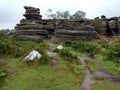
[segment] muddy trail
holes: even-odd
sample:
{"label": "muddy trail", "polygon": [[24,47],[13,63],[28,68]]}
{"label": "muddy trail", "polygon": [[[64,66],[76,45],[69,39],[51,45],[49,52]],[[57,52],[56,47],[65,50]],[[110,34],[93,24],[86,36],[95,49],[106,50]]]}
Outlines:
{"label": "muddy trail", "polygon": [[92,58],[91,57],[83,56],[78,56],[78,58],[84,66],[84,68],[86,75],[83,82],[82,83],[82,90],[91,90],[92,89],[92,85],[96,82],[93,78],[92,74],[88,66],[87,65],[86,61],[88,60],[92,60]]}
{"label": "muddy trail", "polygon": [[[106,70],[105,71],[104,65],[103,65],[96,59],[90,56],[78,56],[78,58],[84,66],[84,69],[86,73],[86,75],[82,83],[82,90],[92,90],[92,87],[94,84],[95,83],[98,81],[93,77],[96,77],[98,79],[106,79],[114,83],[117,83],[115,82],[120,83],[120,76],[118,76],[114,75]],[[87,64],[87,61],[91,61],[92,59],[97,66],[98,66],[98,70],[93,72],[91,72],[91,71]]]}

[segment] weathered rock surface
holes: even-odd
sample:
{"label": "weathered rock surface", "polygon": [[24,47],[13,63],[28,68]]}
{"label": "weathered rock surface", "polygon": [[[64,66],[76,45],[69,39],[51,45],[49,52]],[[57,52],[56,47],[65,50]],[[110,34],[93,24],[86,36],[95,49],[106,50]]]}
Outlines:
{"label": "weathered rock surface", "polygon": [[30,52],[24,59],[26,61],[34,61],[40,59],[42,56],[38,51],[34,50]]}
{"label": "weathered rock surface", "polygon": [[118,33],[120,34],[120,17],[119,17],[117,25],[118,29]]}
{"label": "weathered rock surface", "polygon": [[101,17],[101,19],[97,18],[99,19],[96,19],[92,20],[93,25],[92,23],[92,25],[96,28],[96,31],[100,34],[107,34],[109,36],[116,35],[120,35],[120,18],[119,20],[120,17],[113,17],[109,18]]}
{"label": "weathered rock surface", "polygon": [[0,56],[0,63],[5,63],[6,61],[6,59],[2,56]]}
{"label": "weathered rock surface", "polygon": [[108,36],[115,35],[119,35],[120,33],[120,17],[105,18],[107,17],[103,15],[102,14],[101,19],[97,18],[93,20],[91,19],[72,20],[62,19],[43,19],[43,21],[40,14],[40,10],[41,9],[28,6],[24,6],[25,10],[26,10],[24,15],[25,19],[22,19],[20,22],[20,24],[17,24],[15,28],[16,32],[16,36],[17,36],[26,40],[44,41],[43,40],[45,39],[52,38],[52,40],[56,42],[57,41],[63,41],[80,40],[91,40],[96,38],[97,37],[97,33],[104,35],[105,34],[110,35]]}
{"label": "weathered rock surface", "polygon": [[46,54],[50,57],[55,58],[57,55],[57,53],[50,51],[46,51]]}
{"label": "weathered rock surface", "polygon": [[65,48],[61,45],[58,45],[57,48],[59,50],[61,50]]}
{"label": "weathered rock surface", "polygon": [[117,34],[118,33],[117,24],[117,20],[115,19],[111,19],[108,21],[109,29],[111,30],[112,34],[116,33]]}
{"label": "weathered rock surface", "polygon": [[82,40],[83,39],[84,40],[95,39],[97,35],[97,31],[96,33],[95,28],[89,25],[85,25],[80,22],[76,21],[72,21],[68,20],[70,21],[65,21],[59,22],[57,26],[56,27],[55,35],[58,41],[59,40]]}
{"label": "weathered rock surface", "polygon": [[26,7],[24,7],[26,11],[24,15],[25,17],[25,19],[23,19],[19,22],[21,23],[16,25],[18,26],[15,27],[16,33],[17,36],[26,40],[29,40],[42,41],[42,40],[47,38],[48,36],[48,31],[44,29],[43,24],[42,26],[42,21],[41,17],[42,17],[40,14],[40,10],[37,8],[25,6]]}

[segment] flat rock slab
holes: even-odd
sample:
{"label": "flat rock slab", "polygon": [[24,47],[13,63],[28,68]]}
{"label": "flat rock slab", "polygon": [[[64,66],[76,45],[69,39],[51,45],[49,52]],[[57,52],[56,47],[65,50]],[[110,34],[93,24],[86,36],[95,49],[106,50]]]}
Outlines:
{"label": "flat rock slab", "polygon": [[92,60],[95,59],[89,56],[79,56],[78,58],[81,60]]}
{"label": "flat rock slab", "polygon": [[50,57],[51,57],[55,58],[57,55],[57,53],[55,52],[50,51],[46,51],[46,54]]}
{"label": "flat rock slab", "polygon": [[112,74],[108,72],[103,70],[98,70],[100,71],[96,71],[92,74],[96,77],[94,78],[101,79],[106,79],[110,80],[114,82],[119,82],[120,84],[120,76],[117,76]]}
{"label": "flat rock slab", "polygon": [[57,60],[51,60],[52,62],[52,66],[54,67],[58,65],[59,63],[59,61]]}
{"label": "flat rock slab", "polygon": [[6,62],[5,58],[2,56],[0,56],[0,62]]}
{"label": "flat rock slab", "polygon": [[81,62],[83,66],[84,64],[84,68],[86,75],[83,82],[82,83],[82,90],[91,90],[92,89],[92,85],[96,82],[93,78],[92,80],[92,74],[86,62],[84,61],[89,60],[93,60],[93,58],[89,56],[78,56],[78,58]]}

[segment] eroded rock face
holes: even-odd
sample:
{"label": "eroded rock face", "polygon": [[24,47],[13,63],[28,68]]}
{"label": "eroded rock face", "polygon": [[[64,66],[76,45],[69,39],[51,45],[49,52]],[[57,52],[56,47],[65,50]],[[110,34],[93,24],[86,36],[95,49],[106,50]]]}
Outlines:
{"label": "eroded rock face", "polygon": [[42,24],[42,19],[41,18],[42,16],[40,14],[40,9],[32,7],[26,6],[24,8],[26,11],[24,15],[25,19],[22,19],[20,22],[20,24],[17,24],[15,28],[16,32],[16,34],[17,36],[22,38],[26,40],[29,40],[42,41],[42,40],[47,38],[48,36],[48,31],[45,30]]}
{"label": "eroded rock face", "polygon": [[114,35],[112,36],[116,35],[120,35],[120,21],[119,17],[112,17],[110,18],[104,18],[98,19],[94,19],[93,22],[94,23],[93,26],[96,27],[96,30],[99,34],[111,36]]}
{"label": "eroded rock face", "polygon": [[120,17],[119,17],[117,25],[118,27],[118,32],[120,36]]}
{"label": "eroded rock face", "polygon": [[118,33],[117,24],[117,20],[113,19],[108,21],[109,27],[110,31],[111,29],[112,34],[116,33],[117,34]]}
{"label": "eroded rock face", "polygon": [[81,22],[77,21],[69,21],[71,20],[63,22],[58,23],[57,27],[56,28],[55,34],[57,39],[60,40],[69,40],[67,41],[72,40],[84,40],[95,39],[97,35],[97,31],[96,33],[95,28],[89,25],[82,24]]}

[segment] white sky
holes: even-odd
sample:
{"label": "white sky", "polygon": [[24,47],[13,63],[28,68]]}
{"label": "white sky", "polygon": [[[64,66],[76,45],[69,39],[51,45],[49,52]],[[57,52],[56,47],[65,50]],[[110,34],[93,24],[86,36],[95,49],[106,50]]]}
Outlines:
{"label": "white sky", "polygon": [[45,17],[46,12],[49,8],[52,9],[54,11],[60,11],[58,10],[64,11],[68,10],[72,14],[76,11],[81,10],[85,12],[86,12],[86,18],[93,18],[98,16],[105,15],[108,17],[116,16],[120,16],[120,10],[119,8],[120,4],[120,0],[0,0],[0,28],[14,28],[14,26],[23,18],[22,14],[23,15],[25,11],[23,8],[25,5],[30,6],[36,7],[40,8],[41,12],[41,16],[42,14],[44,19]]}

